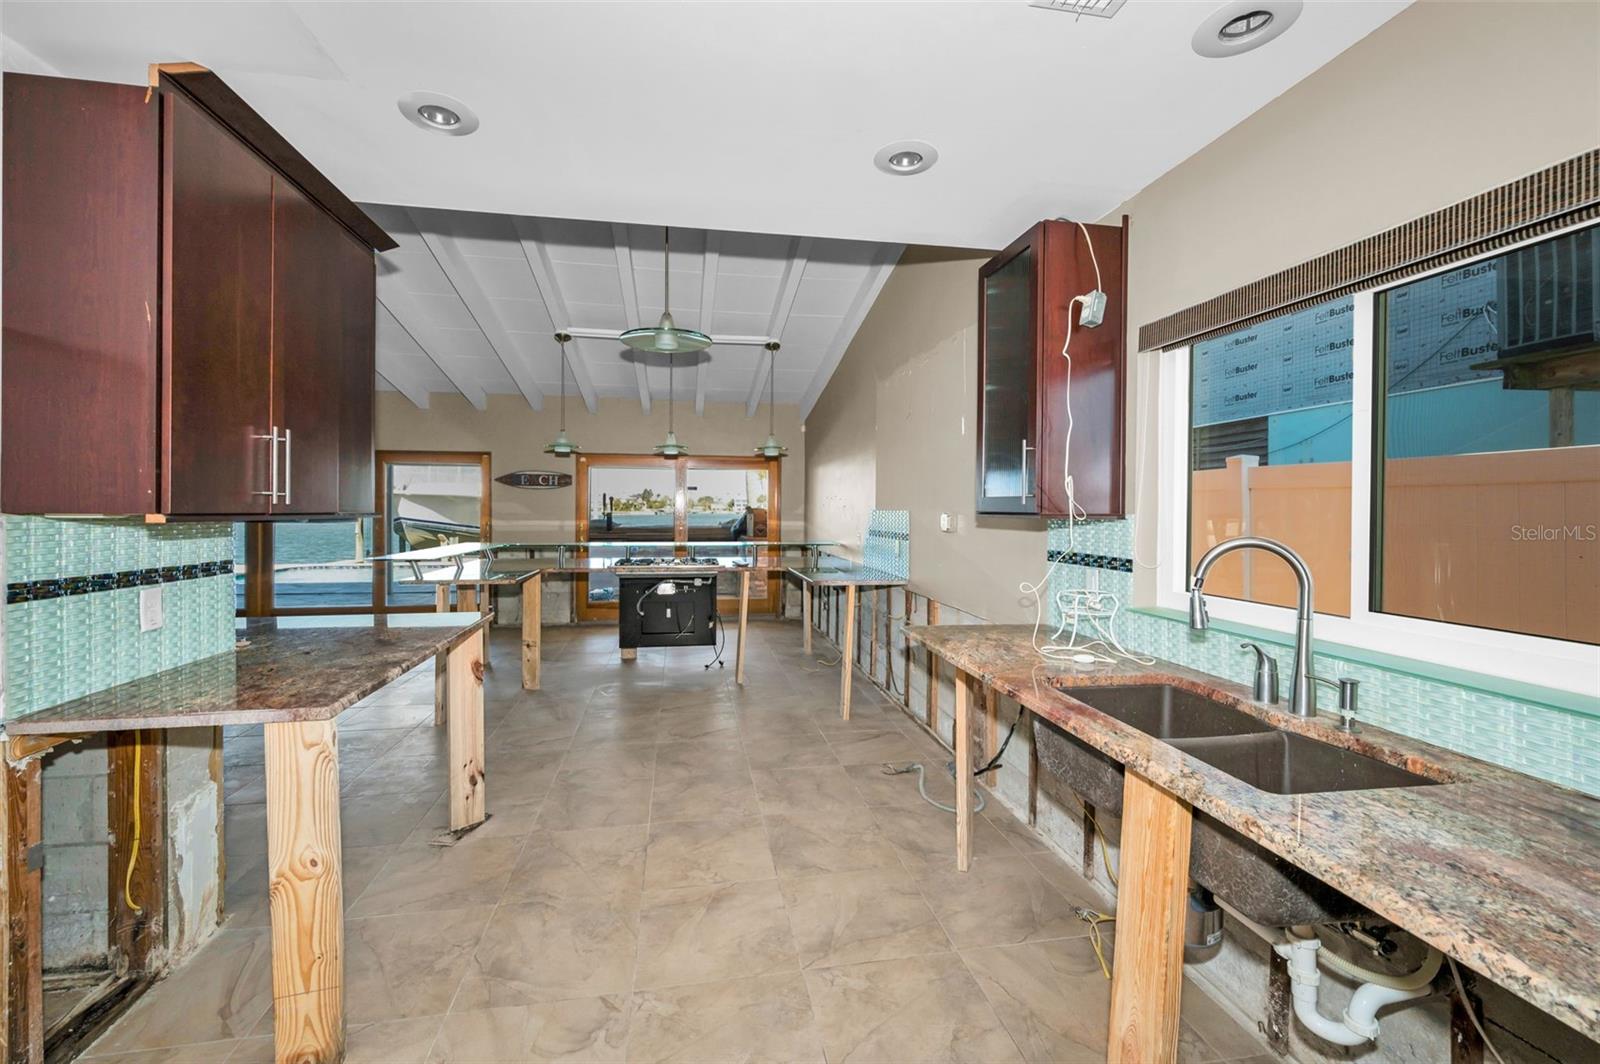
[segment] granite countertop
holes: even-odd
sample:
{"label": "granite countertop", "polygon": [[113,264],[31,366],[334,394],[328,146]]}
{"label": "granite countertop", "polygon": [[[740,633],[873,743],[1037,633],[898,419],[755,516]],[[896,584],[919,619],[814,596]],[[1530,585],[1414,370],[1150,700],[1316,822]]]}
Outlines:
{"label": "granite countertop", "polygon": [[486,625],[491,615],[469,612],[240,619],[235,628],[241,642],[236,650],[168,670],[4,722],[8,734],[63,734],[155,728],[327,720]]}
{"label": "granite countertop", "polygon": [[[1364,724],[1354,736],[1338,730],[1330,715],[1307,721],[1251,701],[1246,687],[1168,662],[1088,666],[1044,661],[1032,650],[1030,626],[913,626],[907,637],[1166,789],[1586,1035],[1600,1041],[1600,799]],[[1283,730],[1298,732],[1442,781],[1432,786],[1290,795],[1263,792],[1070,697],[1073,686],[1167,683],[1220,699]]]}
{"label": "granite countertop", "polygon": [[908,582],[906,578],[873,568],[858,565],[838,568],[790,566],[785,570],[803,582],[819,586],[903,586]]}

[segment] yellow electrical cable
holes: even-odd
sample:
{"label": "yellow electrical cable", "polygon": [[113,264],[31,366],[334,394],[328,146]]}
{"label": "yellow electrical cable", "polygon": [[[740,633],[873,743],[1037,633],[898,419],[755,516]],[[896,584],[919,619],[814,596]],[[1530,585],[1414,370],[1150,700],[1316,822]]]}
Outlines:
{"label": "yellow electrical cable", "polygon": [[134,742],[132,802],[133,825],[132,847],[125,877],[124,890],[124,900],[129,909],[136,913],[142,913],[143,909],[133,899],[131,893],[131,883],[137,866],[142,837],[141,808],[141,784],[142,776],[140,730],[134,729]]}

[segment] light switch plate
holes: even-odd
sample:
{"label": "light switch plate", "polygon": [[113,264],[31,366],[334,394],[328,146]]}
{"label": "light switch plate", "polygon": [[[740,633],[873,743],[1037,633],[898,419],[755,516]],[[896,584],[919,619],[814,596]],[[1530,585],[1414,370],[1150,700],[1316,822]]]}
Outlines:
{"label": "light switch plate", "polygon": [[148,632],[160,629],[164,624],[163,588],[159,586],[140,588],[139,599],[140,632]]}

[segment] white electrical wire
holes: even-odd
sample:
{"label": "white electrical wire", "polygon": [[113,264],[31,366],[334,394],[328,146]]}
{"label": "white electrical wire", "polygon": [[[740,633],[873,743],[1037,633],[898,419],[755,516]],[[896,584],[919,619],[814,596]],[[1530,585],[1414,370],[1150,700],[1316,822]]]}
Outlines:
{"label": "white electrical wire", "polygon": [[1465,987],[1454,959],[1446,955],[1445,959],[1449,966],[1455,986],[1468,1017],[1477,1031],[1485,1047],[1498,1064],[1505,1064],[1504,1060],[1490,1041],[1483,1025],[1478,1018],[1477,1013],[1466,993]]}

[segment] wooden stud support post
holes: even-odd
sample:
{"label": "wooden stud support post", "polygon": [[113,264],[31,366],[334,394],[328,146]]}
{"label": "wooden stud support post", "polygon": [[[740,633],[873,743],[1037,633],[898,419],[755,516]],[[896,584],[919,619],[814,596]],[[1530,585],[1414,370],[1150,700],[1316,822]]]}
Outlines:
{"label": "wooden stud support post", "polygon": [[1031,711],[1024,714],[1024,720],[1029,747],[1029,754],[1027,788],[1027,822],[1030,827],[1037,827],[1039,779],[1039,761],[1037,752],[1035,718]]}
{"label": "wooden stud support post", "polygon": [[955,674],[954,752],[956,767],[956,853],[958,870],[964,872],[970,869],[972,850],[972,827],[974,796],[974,780],[971,737],[969,676],[958,669]]}
{"label": "wooden stud support post", "polygon": [[485,648],[485,632],[481,628],[449,649],[447,671],[450,722],[449,729],[449,802],[451,831],[460,831],[477,825],[485,819],[483,672]]}
{"label": "wooden stud support post", "polygon": [[878,645],[877,638],[877,631],[880,619],[880,596],[875,592],[870,592],[872,613],[870,626],[867,631],[868,640],[867,673],[869,680],[875,681],[877,676]]}
{"label": "wooden stud support post", "polygon": [[[983,688],[985,712],[985,727],[983,753],[985,761],[992,759],[996,754],[998,746],[998,693],[991,687]],[[998,770],[987,774],[983,782],[990,791],[995,789]]]}
{"label": "wooden stud support post", "polygon": [[744,667],[746,658],[747,626],[749,607],[750,569],[742,569],[740,575],[739,611],[735,668],[735,680],[738,685],[744,685]]}
{"label": "wooden stud support post", "polygon": [[1110,1064],[1170,1064],[1177,1060],[1180,1000],[1183,975],[1183,945],[1192,815],[1188,804],[1129,768],[1125,773],[1121,861],[1107,1058]]}
{"label": "wooden stud support post", "polygon": [[110,830],[108,900],[108,935],[114,954],[125,960],[131,973],[149,971],[152,959],[165,944],[166,880],[164,797],[165,732],[158,730],[136,730],[106,733],[108,765],[107,808]]}
{"label": "wooden stud support post", "polygon": [[345,1055],[342,870],[337,735],[332,720],[265,724],[265,756],[275,1049],[276,1064],[337,1064]]}
{"label": "wooden stud support post", "polygon": [[[925,725],[937,735],[938,728],[939,683],[938,678],[938,658],[931,650],[927,652],[928,668],[927,699],[925,715]],[[939,623],[939,603],[930,598],[927,601],[927,623],[930,627]]]}
{"label": "wooden stud support post", "polygon": [[[907,639],[904,644],[903,673],[903,693],[904,705],[908,710],[911,705],[911,670],[912,652],[911,645]],[[912,622],[913,602],[914,598],[913,593],[908,587],[904,591],[904,624],[909,626]]]}
{"label": "wooden stud support post", "polygon": [[[446,723],[446,714],[447,694],[445,678],[446,672],[446,655],[441,652],[435,656],[435,708],[434,723],[436,727]],[[435,612],[443,613],[450,612],[451,587],[447,584],[438,584],[435,589]]]}
{"label": "wooden stud support post", "polygon": [[843,639],[840,645],[841,677],[840,706],[841,719],[848,721],[850,716],[853,664],[852,649],[856,641],[856,612],[858,590],[856,585],[850,584],[845,587],[846,602],[843,613],[844,631]]}
{"label": "wooden stud support post", "polygon": [[536,574],[522,585],[522,686],[524,690],[538,690],[540,686],[542,647],[542,575]]}
{"label": "wooden stud support post", "polygon": [[813,599],[812,584],[808,583],[802,583],[802,616],[803,638],[803,651],[809,657],[812,653]]}
{"label": "wooden stud support post", "polygon": [[42,842],[42,812],[39,758],[15,764],[0,756],[0,958],[5,969],[0,975],[0,1060],[8,1064],[38,1064],[43,1061],[42,920],[42,867],[29,867],[30,848]]}

